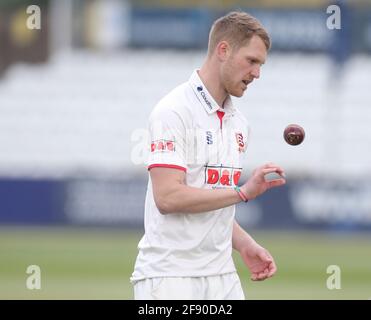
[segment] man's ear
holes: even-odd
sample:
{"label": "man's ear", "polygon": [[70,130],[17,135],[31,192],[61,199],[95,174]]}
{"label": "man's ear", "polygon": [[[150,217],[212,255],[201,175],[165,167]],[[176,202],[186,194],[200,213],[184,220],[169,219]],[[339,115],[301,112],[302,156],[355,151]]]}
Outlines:
{"label": "man's ear", "polygon": [[216,51],[218,59],[222,61],[226,61],[231,53],[231,48],[227,41],[222,41],[220,42],[219,42],[216,48]]}

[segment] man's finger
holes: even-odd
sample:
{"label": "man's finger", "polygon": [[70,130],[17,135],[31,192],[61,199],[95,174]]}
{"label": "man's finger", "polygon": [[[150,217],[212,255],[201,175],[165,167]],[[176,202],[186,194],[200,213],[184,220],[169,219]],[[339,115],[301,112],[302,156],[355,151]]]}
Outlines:
{"label": "man's finger", "polygon": [[267,173],[270,173],[275,172],[283,177],[285,177],[285,173],[283,169],[279,166],[272,163],[268,163],[270,164],[267,164],[261,167],[262,172],[263,171],[267,169],[274,169],[274,171],[270,171]]}
{"label": "man's finger", "polygon": [[261,170],[263,171],[261,171],[263,175],[265,175],[271,173],[277,173],[278,169],[275,167],[271,167],[269,168],[265,168]]}
{"label": "man's finger", "polygon": [[274,179],[276,180],[267,181],[268,187],[268,188],[277,187],[285,184],[286,182],[286,180],[284,179]]}
{"label": "man's finger", "polygon": [[272,262],[272,258],[267,252],[263,251],[258,254],[258,255],[261,260],[265,262],[269,262],[268,263]]}
{"label": "man's finger", "polygon": [[269,163],[267,163],[262,166],[262,168],[279,167],[278,166],[271,162]]}
{"label": "man's finger", "polygon": [[259,273],[255,273],[251,275],[251,280],[254,281],[261,281],[263,280],[268,276],[263,272]]}
{"label": "man's finger", "polygon": [[258,279],[259,280],[263,280],[267,278],[267,274],[265,272],[261,272],[260,274],[259,272]]}
{"label": "man's finger", "polygon": [[274,262],[275,261],[272,261],[269,267],[269,270],[268,277],[272,277],[277,271],[277,268]]}

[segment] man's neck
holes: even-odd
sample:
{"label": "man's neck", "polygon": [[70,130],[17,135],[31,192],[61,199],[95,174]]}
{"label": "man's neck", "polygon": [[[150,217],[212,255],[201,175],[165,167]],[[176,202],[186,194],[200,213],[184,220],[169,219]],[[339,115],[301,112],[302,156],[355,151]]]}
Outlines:
{"label": "man's neck", "polygon": [[219,77],[219,75],[216,69],[209,66],[208,61],[206,61],[199,71],[198,74],[209,92],[219,106],[223,108],[223,105],[228,95],[221,83]]}

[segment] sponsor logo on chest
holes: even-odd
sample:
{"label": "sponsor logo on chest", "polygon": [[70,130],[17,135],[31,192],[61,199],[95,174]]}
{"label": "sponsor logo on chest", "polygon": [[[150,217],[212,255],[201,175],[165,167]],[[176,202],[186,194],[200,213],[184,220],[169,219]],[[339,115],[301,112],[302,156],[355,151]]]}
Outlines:
{"label": "sponsor logo on chest", "polygon": [[211,111],[212,109],[213,108],[211,103],[208,99],[205,92],[204,93],[203,88],[202,86],[198,86],[197,89],[198,92],[200,92],[200,94],[206,104],[209,108]]}
{"label": "sponsor logo on chest", "polygon": [[225,166],[211,166],[205,165],[205,183],[213,188],[217,188],[230,187],[237,186],[242,172],[242,168],[229,167]]}

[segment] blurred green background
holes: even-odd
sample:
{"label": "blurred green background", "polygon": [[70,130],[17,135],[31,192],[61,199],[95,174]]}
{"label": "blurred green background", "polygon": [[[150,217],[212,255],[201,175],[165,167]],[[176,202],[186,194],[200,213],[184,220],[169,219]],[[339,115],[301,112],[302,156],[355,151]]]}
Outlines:
{"label": "blurred green background", "polygon": [[[133,293],[129,278],[132,272],[137,252],[137,244],[141,236],[139,232],[118,229],[58,228],[8,228],[0,230],[0,299],[133,299]],[[250,233],[273,254],[279,269],[275,277],[263,282],[253,282],[249,280],[249,274],[238,254],[234,257],[247,299],[371,299],[371,236],[366,234],[353,234],[287,231],[254,231]],[[41,290],[30,290],[26,288],[27,275],[26,270],[29,265],[38,265],[41,269]],[[341,270],[341,289],[327,290],[326,282],[330,274],[326,273],[328,265],[338,265]]]}

